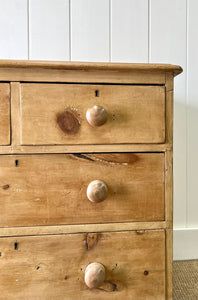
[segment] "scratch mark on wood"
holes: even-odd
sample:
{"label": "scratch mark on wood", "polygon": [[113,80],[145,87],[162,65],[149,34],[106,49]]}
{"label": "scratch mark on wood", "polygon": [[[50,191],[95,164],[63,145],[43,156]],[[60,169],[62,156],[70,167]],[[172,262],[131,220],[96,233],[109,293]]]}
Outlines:
{"label": "scratch mark on wood", "polygon": [[145,233],[145,230],[139,230],[135,232],[137,233],[135,234],[142,235]]}
{"label": "scratch mark on wood", "polygon": [[101,159],[100,159],[94,156],[92,156],[94,160],[98,161],[105,164],[112,165],[121,165],[125,166],[126,165],[127,166],[129,164],[127,163],[123,162],[125,163],[115,162],[108,161]]}
{"label": "scratch mark on wood", "polygon": [[97,289],[107,292],[113,292],[117,290],[117,285],[109,280],[106,280],[103,285],[104,286]]}
{"label": "scratch mark on wood", "polygon": [[93,159],[83,154],[79,153],[76,153],[72,155],[75,155],[73,156],[80,158],[90,161],[95,161]]}

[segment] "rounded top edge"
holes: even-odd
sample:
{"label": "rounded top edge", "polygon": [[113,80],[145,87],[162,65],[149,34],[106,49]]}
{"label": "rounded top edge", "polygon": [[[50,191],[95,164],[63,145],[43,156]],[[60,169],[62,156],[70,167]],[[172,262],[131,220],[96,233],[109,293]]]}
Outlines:
{"label": "rounded top edge", "polygon": [[133,71],[152,72],[172,72],[175,76],[179,74],[183,71],[182,67],[178,65],[167,64],[149,63],[132,63],[110,62],[89,62],[67,61],[56,61],[22,60],[0,60],[0,68],[44,68],[51,69],[74,70],[101,70],[118,71],[135,72]]}

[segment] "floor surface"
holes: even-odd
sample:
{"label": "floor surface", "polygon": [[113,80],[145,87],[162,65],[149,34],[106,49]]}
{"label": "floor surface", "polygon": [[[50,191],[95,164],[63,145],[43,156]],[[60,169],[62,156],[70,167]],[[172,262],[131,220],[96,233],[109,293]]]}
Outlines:
{"label": "floor surface", "polygon": [[198,260],[190,260],[186,261],[174,261],[173,264],[173,300],[198,300]]}

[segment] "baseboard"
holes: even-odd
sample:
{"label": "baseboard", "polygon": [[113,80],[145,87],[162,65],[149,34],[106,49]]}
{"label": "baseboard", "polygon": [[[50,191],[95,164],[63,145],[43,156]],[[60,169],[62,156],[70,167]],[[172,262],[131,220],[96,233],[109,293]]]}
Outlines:
{"label": "baseboard", "polygon": [[184,228],[180,229],[174,229],[173,234],[173,259],[176,260],[185,260],[198,259],[198,228]]}

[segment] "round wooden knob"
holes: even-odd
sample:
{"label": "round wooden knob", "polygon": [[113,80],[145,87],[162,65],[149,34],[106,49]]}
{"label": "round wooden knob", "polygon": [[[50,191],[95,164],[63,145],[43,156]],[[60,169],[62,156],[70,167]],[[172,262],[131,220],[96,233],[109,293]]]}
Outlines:
{"label": "round wooden knob", "polygon": [[108,190],[107,186],[103,181],[99,180],[93,180],[88,186],[87,191],[87,195],[88,199],[92,202],[100,202],[106,199],[107,198]]}
{"label": "round wooden knob", "polygon": [[85,277],[84,279],[86,284],[90,289],[94,288],[98,288],[99,287],[104,283],[106,274],[105,273],[105,268],[101,263],[95,262],[88,265],[85,270]]}
{"label": "round wooden knob", "polygon": [[86,113],[86,118],[89,124],[94,127],[103,125],[107,120],[107,114],[106,110],[102,107],[97,105],[92,106],[94,107],[88,109]]}

